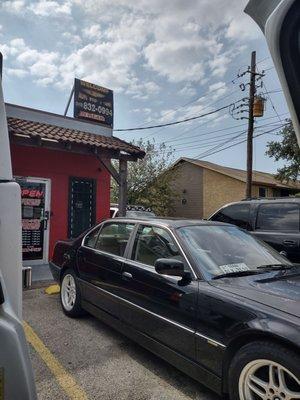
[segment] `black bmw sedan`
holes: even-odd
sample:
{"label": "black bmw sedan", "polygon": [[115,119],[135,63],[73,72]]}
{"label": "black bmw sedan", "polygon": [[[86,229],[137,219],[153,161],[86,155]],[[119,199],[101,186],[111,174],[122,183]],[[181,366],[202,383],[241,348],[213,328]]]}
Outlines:
{"label": "black bmw sedan", "polygon": [[267,245],[237,227],[217,222],[161,219],[149,220],[120,219],[104,221],[76,240],[57,243],[51,265],[52,274],[61,286],[61,303],[64,313],[72,318],[87,312],[99,318],[221,395],[229,394],[231,400],[289,400],[300,399],[300,267],[295,266]]}

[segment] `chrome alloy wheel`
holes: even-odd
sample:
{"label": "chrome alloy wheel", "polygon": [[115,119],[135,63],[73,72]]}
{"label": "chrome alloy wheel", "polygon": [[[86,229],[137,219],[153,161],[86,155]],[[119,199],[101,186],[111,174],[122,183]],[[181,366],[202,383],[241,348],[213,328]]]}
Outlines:
{"label": "chrome alloy wheel", "polygon": [[293,400],[300,399],[300,380],[290,371],[278,363],[265,359],[255,360],[247,364],[243,369],[240,375],[239,382],[239,394],[240,400],[257,400],[261,399],[266,400]]}
{"label": "chrome alloy wheel", "polygon": [[63,305],[66,311],[70,311],[73,309],[76,299],[76,286],[74,278],[71,274],[66,274],[63,279],[61,287],[61,297]]}

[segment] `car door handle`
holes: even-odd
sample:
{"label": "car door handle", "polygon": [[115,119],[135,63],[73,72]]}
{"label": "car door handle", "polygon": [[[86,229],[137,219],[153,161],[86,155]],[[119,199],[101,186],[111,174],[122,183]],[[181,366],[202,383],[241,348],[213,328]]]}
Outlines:
{"label": "car door handle", "polygon": [[125,270],[122,274],[122,278],[125,279],[132,279],[133,278],[132,274],[126,271]]}
{"label": "car door handle", "polygon": [[296,241],[292,240],[284,240],[283,243],[284,244],[288,246],[295,246],[296,245]]}

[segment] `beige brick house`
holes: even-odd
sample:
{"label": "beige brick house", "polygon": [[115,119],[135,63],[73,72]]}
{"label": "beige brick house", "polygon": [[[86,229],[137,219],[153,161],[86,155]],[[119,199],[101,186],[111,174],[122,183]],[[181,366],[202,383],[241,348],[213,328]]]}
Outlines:
{"label": "beige brick house", "polygon": [[[201,160],[186,158],[181,158],[171,167],[174,171],[174,178],[173,182],[174,188],[178,194],[178,198],[175,201],[175,208],[172,216],[188,218],[206,218],[219,208],[227,203],[240,200],[245,198],[246,180],[246,171],[227,167]],[[253,176],[252,197],[269,197],[286,196],[300,192],[300,182],[286,184],[276,180],[272,174],[257,171],[253,171]]]}

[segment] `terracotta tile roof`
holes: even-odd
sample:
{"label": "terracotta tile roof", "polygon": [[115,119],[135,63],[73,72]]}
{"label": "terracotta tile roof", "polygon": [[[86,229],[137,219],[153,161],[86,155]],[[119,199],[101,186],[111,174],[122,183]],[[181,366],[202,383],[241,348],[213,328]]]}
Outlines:
{"label": "terracotta tile roof", "polygon": [[38,138],[52,140],[65,143],[75,143],[88,146],[94,146],[101,149],[114,150],[127,153],[137,157],[143,157],[145,154],[143,150],[118,138],[105,136],[57,126],[44,123],[36,122],[17,118],[9,117],[8,119],[8,129],[10,134],[28,135],[32,138]]}
{"label": "terracotta tile roof", "polygon": [[[244,170],[227,167],[216,164],[206,161],[188,158],[183,157],[178,160],[175,164],[184,161],[189,162],[200,167],[209,169],[214,171],[241,181],[246,183],[246,171]],[[272,174],[259,171],[253,171],[253,184],[269,186],[281,188],[296,189],[300,189],[300,181],[295,182],[291,181],[287,183],[285,182],[281,182],[275,178]]]}

